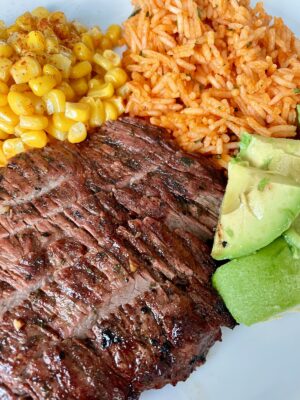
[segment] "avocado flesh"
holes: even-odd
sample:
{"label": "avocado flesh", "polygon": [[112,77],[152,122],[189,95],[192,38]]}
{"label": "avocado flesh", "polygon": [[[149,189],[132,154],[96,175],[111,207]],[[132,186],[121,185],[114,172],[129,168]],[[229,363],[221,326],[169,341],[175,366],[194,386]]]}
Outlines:
{"label": "avocado flesh", "polygon": [[281,175],[293,177],[297,182],[300,182],[300,141],[296,140],[276,138],[268,138],[256,135],[245,133],[243,133],[240,145],[240,152],[238,156],[238,160],[247,161],[252,166],[260,169],[272,171],[281,174]]}
{"label": "avocado flesh", "polygon": [[228,171],[229,179],[221,210],[218,226],[216,231],[212,254],[213,258],[220,260],[231,259],[241,257],[252,253],[266,246],[285,232],[291,225],[300,212],[300,187],[291,179],[266,171],[259,170],[248,166],[247,164],[235,162],[236,163],[230,163]]}
{"label": "avocado flesh", "polygon": [[254,254],[231,261],[219,268],[213,276],[213,284],[223,299],[227,307],[232,315],[238,323],[242,323],[248,326],[258,322],[267,320],[277,315],[295,307],[300,303],[300,262],[294,258],[291,250],[284,239],[280,238],[268,246]]}
{"label": "avocado flesh", "polygon": [[283,235],[285,239],[290,246],[292,250],[294,257],[295,258],[299,260],[300,258],[300,218],[298,217],[293,223],[289,229]]}

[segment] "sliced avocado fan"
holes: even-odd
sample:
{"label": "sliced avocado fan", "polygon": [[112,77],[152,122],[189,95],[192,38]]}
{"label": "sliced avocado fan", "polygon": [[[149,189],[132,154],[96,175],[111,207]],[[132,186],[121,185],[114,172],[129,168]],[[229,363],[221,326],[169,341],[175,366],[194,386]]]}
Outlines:
{"label": "sliced avocado fan", "polygon": [[299,260],[294,259],[290,248],[284,239],[280,238],[268,246],[254,254],[234,260],[224,265],[217,270],[213,277],[213,284],[223,299],[227,307],[237,322],[242,323],[248,326],[261,321],[267,320],[279,314],[296,307],[300,302],[300,267]]}
{"label": "sliced avocado fan", "polygon": [[238,258],[252,253],[266,246],[284,233],[291,225],[300,212],[300,186],[292,179],[275,174],[269,171],[264,171],[251,167],[246,163],[234,162],[229,164],[228,175],[229,179],[221,209],[221,212],[216,232],[212,253],[213,258],[220,260]]}

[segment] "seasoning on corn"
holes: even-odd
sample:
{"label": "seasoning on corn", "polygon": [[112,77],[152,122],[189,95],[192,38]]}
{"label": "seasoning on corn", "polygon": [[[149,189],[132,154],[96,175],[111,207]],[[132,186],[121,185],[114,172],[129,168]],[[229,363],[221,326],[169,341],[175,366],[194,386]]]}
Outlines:
{"label": "seasoning on corn", "polygon": [[123,100],[127,93],[126,84],[128,77],[121,65],[121,57],[111,49],[120,43],[122,31],[119,25],[111,25],[104,34],[97,26],[89,29],[76,22],[69,22],[61,11],[51,12],[43,7],[38,7],[30,13],[27,12],[17,18],[13,25],[1,28],[0,47],[0,167],[5,165],[8,159],[30,148],[43,148],[51,137],[62,141],[67,140],[71,143],[79,143],[86,139],[89,128],[99,127],[108,119],[114,120],[125,111]]}

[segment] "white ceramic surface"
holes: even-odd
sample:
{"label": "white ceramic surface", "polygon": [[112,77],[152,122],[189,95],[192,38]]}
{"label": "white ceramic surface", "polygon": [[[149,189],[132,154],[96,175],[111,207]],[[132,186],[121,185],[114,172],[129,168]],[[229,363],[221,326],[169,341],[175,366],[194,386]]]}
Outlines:
{"label": "white ceramic surface", "polygon": [[[233,331],[224,330],[223,343],[219,343],[213,347],[209,354],[206,365],[196,371],[186,383],[181,383],[175,388],[169,386],[159,391],[152,391],[144,394],[141,400],[287,400],[300,400],[300,314],[285,315],[282,319],[257,325],[251,328],[239,327]],[[10,22],[22,12],[42,4],[52,9],[59,9],[65,11],[69,18],[75,18],[87,24],[98,24],[104,27],[113,22],[120,22],[128,17],[131,12],[130,0],[0,0],[0,19]],[[300,21],[299,0],[265,0],[265,4],[269,12],[275,15],[283,17],[293,30],[300,36]]]}

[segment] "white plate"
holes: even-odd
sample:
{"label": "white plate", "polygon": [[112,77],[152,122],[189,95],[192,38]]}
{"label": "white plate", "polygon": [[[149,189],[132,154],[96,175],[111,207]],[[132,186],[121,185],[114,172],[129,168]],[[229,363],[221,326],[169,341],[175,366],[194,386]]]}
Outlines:
{"label": "white plate", "polygon": [[[300,366],[300,314],[290,314],[279,320],[257,325],[251,328],[239,327],[232,332],[225,329],[223,343],[218,344],[210,351],[206,365],[198,369],[187,382],[181,383],[175,388],[169,386],[159,391],[153,391],[146,393],[142,396],[142,400],[168,400],[172,399],[181,400],[300,400],[300,380],[299,376]],[[65,11],[69,18],[75,18],[89,25],[98,24],[103,28],[113,22],[119,23],[130,15],[131,11],[129,0],[26,0],[0,0],[0,19],[10,22],[23,11],[42,5]],[[299,0],[265,0],[266,7],[271,14],[283,17],[293,30],[300,36],[300,21]]]}

